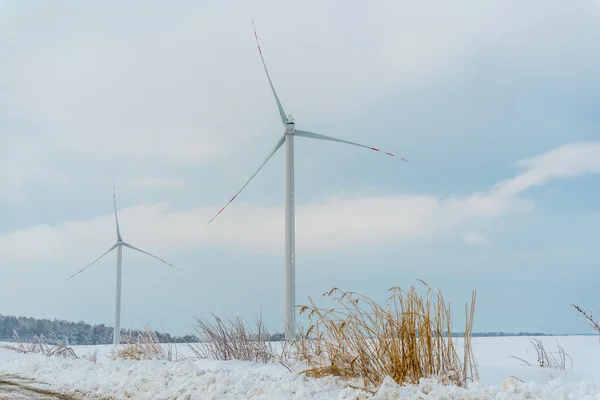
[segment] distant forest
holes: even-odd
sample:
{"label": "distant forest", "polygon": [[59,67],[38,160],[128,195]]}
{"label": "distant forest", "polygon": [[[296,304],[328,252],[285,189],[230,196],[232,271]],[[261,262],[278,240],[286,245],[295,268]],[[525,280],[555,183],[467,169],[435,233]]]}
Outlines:
{"label": "distant forest", "polygon": [[[113,327],[102,324],[98,325],[91,325],[81,321],[76,323],[57,319],[52,320],[46,319],[40,319],[25,317],[5,316],[0,314],[0,341],[10,342],[15,340],[15,333],[21,341],[26,342],[30,341],[36,336],[41,336],[50,341],[57,339],[68,345],[92,345],[111,344],[113,339]],[[188,335],[181,337],[177,336],[173,336],[167,333],[155,332],[158,338],[162,342],[176,342],[195,341],[196,337],[192,335]],[[142,331],[132,330],[132,336],[135,337]],[[122,329],[122,335],[130,335],[128,330]]]}
{"label": "distant forest", "polygon": [[[113,336],[113,327],[102,324],[98,325],[91,325],[81,321],[76,323],[71,321],[40,319],[25,317],[5,316],[0,313],[0,341],[11,342],[15,340],[15,332],[21,341],[26,342],[30,341],[36,336],[42,336],[48,340],[57,339],[68,345],[94,345],[111,344]],[[173,336],[168,333],[154,332],[162,343],[174,343],[195,342],[199,339],[194,335]],[[550,334],[531,332],[508,333],[504,332],[490,332],[488,333],[472,333],[473,337],[529,336],[554,336]],[[281,341],[284,337],[282,333],[275,333],[269,336],[271,341]],[[143,331],[137,330],[132,330],[132,336],[135,337]],[[464,333],[453,333],[452,337],[463,337]],[[130,335],[128,330],[122,329],[122,335]]]}
{"label": "distant forest", "polygon": [[[29,342],[37,336],[42,336],[49,342],[58,340],[67,345],[94,345],[113,344],[113,327],[102,324],[96,325],[91,325],[81,321],[76,323],[69,321],[54,319],[54,320],[23,317],[7,316],[0,314],[0,342],[12,342],[16,340],[15,333],[21,342]],[[174,336],[168,333],[153,331],[161,343],[174,343],[197,342],[198,338],[194,335]],[[270,334],[270,341],[281,341],[285,336],[281,333]],[[144,331],[138,330],[132,330],[131,334],[134,339]],[[121,329],[122,336],[129,336],[129,330]]]}

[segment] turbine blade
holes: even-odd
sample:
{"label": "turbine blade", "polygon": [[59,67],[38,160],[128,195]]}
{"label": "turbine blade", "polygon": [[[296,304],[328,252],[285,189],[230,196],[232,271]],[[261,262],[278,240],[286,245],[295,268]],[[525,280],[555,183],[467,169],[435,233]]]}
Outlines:
{"label": "turbine blade", "polygon": [[264,166],[268,161],[276,152],[283,144],[285,141],[285,135],[283,135],[277,143],[276,145],[256,171],[250,178],[234,196],[229,201],[214,217],[210,219],[208,223],[212,222],[231,202],[239,195],[250,182],[258,173]]}
{"label": "turbine blade", "polygon": [[[377,148],[361,144],[345,140],[323,135],[301,130],[296,130],[294,135],[298,136],[314,139],[324,140],[337,142],[362,147],[371,150],[384,153],[389,156],[396,157],[394,154],[387,152],[381,150]],[[408,162],[406,159],[398,156],[402,161]]]}
{"label": "turbine blade", "polygon": [[117,215],[116,198],[115,181],[113,178],[113,196],[114,208],[115,218],[116,224],[117,238],[118,241],[122,240],[120,231],[118,219]]}
{"label": "turbine blade", "polygon": [[76,273],[71,276],[65,280],[65,282],[69,280],[80,273],[81,273],[94,264],[102,258],[113,250],[119,245],[117,244],[115,244],[110,248],[108,250],[95,260],[84,268],[80,270]]}
{"label": "turbine blade", "polygon": [[254,21],[252,18],[252,22],[254,30],[255,37],[260,56],[272,91],[276,101],[282,122],[285,126],[287,119],[287,117],[279,99],[272,82],[267,68],[258,39],[257,34],[254,23]]}
{"label": "turbine blade", "polygon": [[176,270],[178,270],[177,268],[168,262],[152,254],[135,247],[125,242],[122,242],[122,245],[131,249],[142,253],[152,257],[170,266]]}

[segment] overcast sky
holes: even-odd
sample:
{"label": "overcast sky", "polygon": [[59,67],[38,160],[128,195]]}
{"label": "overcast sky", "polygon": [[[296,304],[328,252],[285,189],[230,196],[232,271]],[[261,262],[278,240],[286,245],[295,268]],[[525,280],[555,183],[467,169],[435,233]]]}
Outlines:
{"label": "overcast sky", "polygon": [[599,72],[600,1],[543,0],[379,2],[181,1],[28,1],[0,1],[0,313],[113,324],[116,252],[68,282],[63,280],[106,251],[116,240],[112,203],[112,178],[116,178],[119,215],[123,240],[172,262],[181,272],[124,248],[122,326],[138,328],[145,324],[179,334],[191,332],[194,318],[214,314],[252,318],[262,311],[271,331],[283,330],[284,151],[278,152],[235,202],[209,226],[206,221],[224,205],[259,165],[283,132],[254,40],[251,19],[255,20],[267,66],[286,112],[295,116],[297,128],[367,144],[406,157],[409,164],[356,147],[298,138],[296,144],[297,303],[304,304],[333,287],[358,291],[383,302],[391,286],[411,287],[420,278],[441,289],[454,306],[457,322],[473,288],[479,291],[475,331],[587,332],[587,328],[568,303],[598,308],[600,200],[600,89]]}

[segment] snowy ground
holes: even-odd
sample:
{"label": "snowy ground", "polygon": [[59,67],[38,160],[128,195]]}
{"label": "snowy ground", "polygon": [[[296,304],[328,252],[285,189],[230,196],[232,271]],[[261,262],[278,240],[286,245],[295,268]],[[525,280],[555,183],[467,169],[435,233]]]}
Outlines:
{"label": "snowy ground", "polygon": [[[600,340],[592,336],[541,337],[548,351],[556,351],[557,340],[573,360],[573,369],[564,371],[524,366],[522,362],[512,358],[510,354],[526,359],[535,364],[536,354],[526,337],[474,338],[473,345],[481,380],[470,384],[467,389],[441,386],[434,381],[427,380],[416,386],[400,387],[392,382],[386,382],[375,395],[350,387],[350,383],[360,386],[360,382],[348,382],[332,378],[314,379],[287,371],[283,366],[234,361],[187,360],[178,362],[109,360],[108,356],[113,346],[80,346],[75,348],[80,357],[95,349],[100,350],[97,363],[84,360],[67,360],[36,355],[24,355],[0,348],[0,376],[14,375],[47,383],[54,389],[98,397],[102,396],[117,399],[343,399],[371,398],[376,399],[423,398],[474,399],[528,399],[537,398],[560,399],[600,399]],[[184,355],[188,354],[184,345],[178,349]]]}

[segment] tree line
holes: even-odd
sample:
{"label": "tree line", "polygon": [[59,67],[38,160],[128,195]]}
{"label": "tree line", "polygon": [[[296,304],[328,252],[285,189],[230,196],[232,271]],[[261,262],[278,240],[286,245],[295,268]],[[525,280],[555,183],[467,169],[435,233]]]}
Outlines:
{"label": "tree line", "polygon": [[[0,314],[0,341],[11,342],[17,339],[23,342],[30,342],[36,337],[43,337],[49,341],[59,341],[67,345],[95,345],[112,344],[114,328],[103,324],[91,325],[82,321],[76,322],[55,319],[51,320]],[[163,332],[153,331],[160,343],[189,343],[198,341],[197,336],[190,334],[182,336],[178,336]],[[122,337],[131,335],[133,339],[146,332],[141,330],[131,330],[121,329]],[[269,336],[269,340],[276,341],[283,340],[283,333],[275,333]]]}
{"label": "tree line", "polygon": [[[91,325],[82,321],[76,322],[54,319],[55,320],[33,318],[29,317],[17,317],[10,315],[4,315],[0,314],[0,341],[8,342],[13,341],[17,338],[25,343],[31,341],[36,337],[42,336],[48,340],[58,340],[67,345],[94,345],[111,344],[113,340],[113,327],[102,324],[96,325]],[[195,341],[196,337],[194,335],[174,336],[168,333],[154,332],[161,342],[179,343]],[[132,330],[131,334],[134,338],[144,332],[139,330]],[[129,336],[130,332],[122,328],[122,336]]]}

